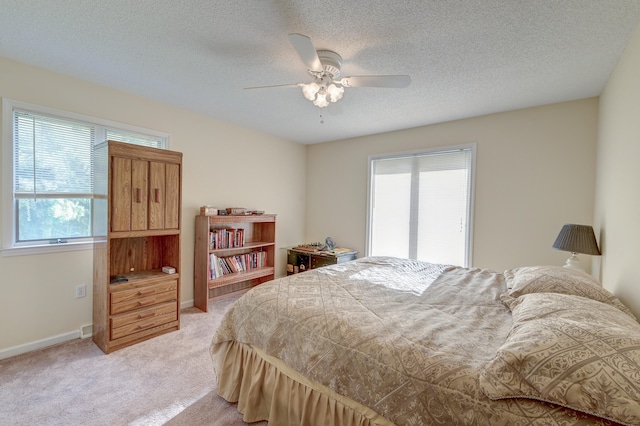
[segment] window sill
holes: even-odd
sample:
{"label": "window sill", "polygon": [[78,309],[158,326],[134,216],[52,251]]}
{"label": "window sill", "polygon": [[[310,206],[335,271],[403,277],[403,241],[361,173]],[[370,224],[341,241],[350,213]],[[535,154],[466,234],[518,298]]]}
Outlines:
{"label": "window sill", "polygon": [[89,242],[68,243],[60,244],[52,244],[28,246],[6,248],[1,250],[3,258],[4,257],[30,255],[55,253],[76,251],[93,249],[93,242],[87,241]]}

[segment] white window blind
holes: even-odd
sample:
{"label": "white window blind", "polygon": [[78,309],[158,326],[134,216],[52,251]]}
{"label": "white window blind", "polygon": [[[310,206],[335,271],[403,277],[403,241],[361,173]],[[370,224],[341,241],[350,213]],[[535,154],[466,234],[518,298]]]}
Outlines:
{"label": "white window blind", "polygon": [[152,131],[148,134],[129,130],[125,124],[123,129],[118,128],[117,123],[61,112],[53,111],[41,112],[39,107],[26,108],[13,101],[3,101],[3,107],[9,106],[13,123],[10,143],[11,160],[4,164],[11,170],[12,192],[6,202],[11,206],[5,219],[11,221],[8,234],[12,236],[4,247],[25,247],[37,245],[75,241],[90,241],[93,236],[92,221],[92,209],[95,191],[93,149],[100,142],[111,140],[165,149],[168,137]]}
{"label": "white window blind", "polygon": [[94,127],[86,124],[22,111],[14,110],[14,194],[16,205],[17,219],[16,238],[18,242],[27,241],[91,237],[91,218],[92,178],[93,168],[91,151],[95,137]]}
{"label": "white window blind", "polygon": [[165,149],[166,147],[166,139],[155,136],[112,129],[105,129],[106,135],[105,140],[110,140],[128,143],[150,147]]}
{"label": "white window blind", "polygon": [[474,146],[460,148],[378,157],[370,159],[370,201],[368,243],[369,254],[410,258],[431,262],[468,266],[470,262],[473,162]]}

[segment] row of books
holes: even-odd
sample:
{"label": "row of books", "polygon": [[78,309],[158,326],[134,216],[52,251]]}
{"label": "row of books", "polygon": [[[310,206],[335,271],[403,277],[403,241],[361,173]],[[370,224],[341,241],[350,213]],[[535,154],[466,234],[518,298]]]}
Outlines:
{"label": "row of books", "polygon": [[223,275],[250,270],[267,266],[267,251],[255,251],[255,252],[223,257],[219,257],[212,253],[210,254],[209,271],[209,278],[210,280],[221,277]]}
{"label": "row of books", "polygon": [[244,247],[244,229],[240,228],[223,228],[221,229],[216,229],[209,232],[209,245],[210,249],[223,249],[239,247]]}

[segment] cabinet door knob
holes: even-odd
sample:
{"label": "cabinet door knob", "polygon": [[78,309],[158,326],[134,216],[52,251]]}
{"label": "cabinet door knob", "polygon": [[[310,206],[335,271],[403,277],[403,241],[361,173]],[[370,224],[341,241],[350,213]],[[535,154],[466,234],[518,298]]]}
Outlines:
{"label": "cabinet door knob", "polygon": [[155,190],[154,188],[154,199],[156,203],[160,203],[160,189],[156,188]]}
{"label": "cabinet door knob", "polygon": [[142,201],[142,193],[141,188],[136,188],[136,203],[141,203]]}

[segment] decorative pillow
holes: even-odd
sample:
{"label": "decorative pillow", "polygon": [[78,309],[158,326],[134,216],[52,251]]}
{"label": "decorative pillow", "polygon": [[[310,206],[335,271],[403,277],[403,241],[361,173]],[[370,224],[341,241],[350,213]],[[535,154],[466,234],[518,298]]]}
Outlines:
{"label": "decorative pillow", "polygon": [[484,367],[479,379],[481,390],[491,399],[522,398],[534,399],[556,404],[603,418],[630,425],[640,425],[640,324],[612,306],[578,296],[550,293],[533,293],[509,300],[514,320],[511,332],[493,360]]}
{"label": "decorative pillow", "polygon": [[529,266],[506,270],[503,274],[506,280],[509,296],[516,298],[524,294],[537,293],[556,293],[581,296],[614,306],[635,319],[633,313],[613,294],[601,287],[600,283],[592,276],[583,272],[571,270],[560,266]]}

